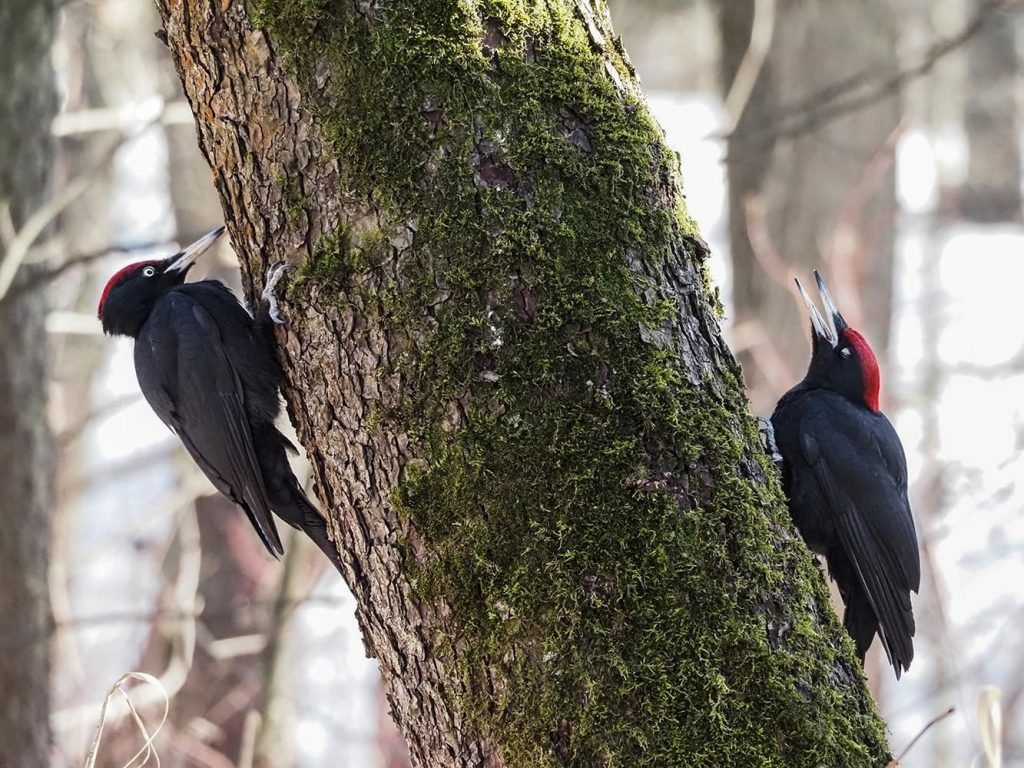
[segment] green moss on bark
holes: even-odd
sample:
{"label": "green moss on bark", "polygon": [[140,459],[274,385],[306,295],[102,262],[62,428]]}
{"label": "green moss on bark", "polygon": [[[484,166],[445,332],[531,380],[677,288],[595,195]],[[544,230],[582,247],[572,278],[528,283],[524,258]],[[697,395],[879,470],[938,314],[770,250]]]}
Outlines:
{"label": "green moss on bark", "polygon": [[[603,765],[608,766],[878,766],[888,757],[883,732],[831,609],[824,585],[803,546],[794,541],[775,482],[763,483],[764,458],[748,454],[756,440],[736,367],[727,354],[696,381],[678,354],[695,343],[684,332],[686,313],[716,304],[701,252],[683,245],[695,229],[683,206],[676,157],[667,150],[615,42],[577,17],[576,4],[552,0],[388,0],[256,0],[251,11],[289,61],[340,165],[343,188],[375,208],[380,228],[347,229],[322,239],[302,279],[364,308],[406,347],[392,371],[402,382],[401,399],[375,408],[373,428],[409,434],[419,453],[392,502],[423,542],[423,556],[407,565],[418,599],[445,602],[452,611],[437,648],[469,691],[456,702],[511,766]],[[371,276],[402,227],[414,231],[391,284]]]}

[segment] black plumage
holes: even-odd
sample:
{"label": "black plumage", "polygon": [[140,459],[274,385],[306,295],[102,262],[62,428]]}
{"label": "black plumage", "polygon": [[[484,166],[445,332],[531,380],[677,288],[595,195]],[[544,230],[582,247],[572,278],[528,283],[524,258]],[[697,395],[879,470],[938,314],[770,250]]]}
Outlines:
{"label": "black plumage", "polygon": [[862,661],[877,632],[898,678],[911,665],[915,628],[910,592],[920,590],[920,563],[917,539],[907,492],[907,467],[903,447],[892,425],[878,407],[879,379],[877,360],[864,337],[845,323],[821,278],[814,273],[826,308],[827,323],[797,282],[812,319],[812,356],[806,377],[779,400],[771,419],[778,450],[782,457],[782,478],[792,518],[809,547],[824,557],[846,605],[844,624]]}
{"label": "black plumage", "polygon": [[250,315],[226,286],[215,280],[184,283],[191,264],[223,233],[221,227],[171,258],[133,264],[114,274],[105,288],[97,311],[105,332],[133,337],[136,374],[143,394],[159,418],[180,438],[186,449],[215,487],[243,509],[269,552],[276,557],[284,553],[273,514],[309,535],[340,570],[339,554],[327,535],[325,520],[309,501],[293,473],[286,456],[294,449],[274,424],[280,410],[279,388],[284,377],[273,351],[272,325],[276,316],[271,285],[255,315]]}

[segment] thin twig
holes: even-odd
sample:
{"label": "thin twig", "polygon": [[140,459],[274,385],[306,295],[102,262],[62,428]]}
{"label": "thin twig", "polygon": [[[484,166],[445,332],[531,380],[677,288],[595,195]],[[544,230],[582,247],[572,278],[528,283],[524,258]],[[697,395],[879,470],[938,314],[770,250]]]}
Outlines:
{"label": "thin twig", "polygon": [[730,86],[724,102],[726,115],[729,121],[728,133],[734,131],[744,111],[762,70],[770,50],[776,24],[776,0],[755,0],[749,43]]}
{"label": "thin twig", "polygon": [[[95,768],[103,731],[108,718],[108,706],[115,693],[121,693],[132,716],[144,737],[144,744],[127,763],[124,768],[130,768],[141,756],[145,765],[151,755],[159,768],[160,760],[153,747],[153,742],[166,722],[170,707],[170,697],[159,681],[151,675],[139,672],[132,672],[121,676],[108,691],[104,699],[94,735],[85,763],[85,768]],[[123,686],[132,679],[141,681],[153,686],[163,700],[164,710],[156,729],[150,734],[130,697]]]}
{"label": "thin twig", "polygon": [[898,766],[905,758],[910,751],[925,734],[930,729],[937,724],[951,715],[955,712],[955,707],[950,706],[947,710],[932,718],[917,734],[900,754],[889,766]]}
{"label": "thin twig", "polygon": [[56,217],[90,188],[98,179],[117,151],[128,138],[120,135],[116,140],[110,141],[101,153],[97,162],[63,188],[31,214],[8,244],[0,264],[0,301],[4,298],[26,256],[39,237]]}

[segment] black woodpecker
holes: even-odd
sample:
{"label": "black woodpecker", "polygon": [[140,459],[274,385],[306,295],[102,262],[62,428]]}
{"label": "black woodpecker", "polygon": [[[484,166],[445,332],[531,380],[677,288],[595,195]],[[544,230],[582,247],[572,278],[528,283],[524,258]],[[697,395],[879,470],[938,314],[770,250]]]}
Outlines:
{"label": "black woodpecker", "polygon": [[824,319],[798,280],[797,287],[810,315],[812,330],[812,355],[805,378],[781,397],[771,418],[778,450],[782,457],[782,478],[791,517],[810,549],[824,556],[845,603],[844,626],[851,635],[861,662],[877,633],[898,679],[913,660],[914,621],[910,593],[920,590],[920,562],[918,544],[907,492],[907,466],[903,447],[890,421],[879,409],[879,365],[866,339],[844,321],[820,275],[814,273],[825,310]]}
{"label": "black woodpecker", "polygon": [[116,272],[108,281],[99,300],[98,315],[105,333],[133,337],[136,375],[143,395],[160,419],[178,436],[193,459],[217,489],[243,509],[269,553],[278,558],[284,552],[273,515],[306,533],[340,570],[340,556],[328,536],[325,521],[299,485],[286,456],[295,449],[274,425],[280,410],[279,388],[284,377],[274,353],[273,324],[279,322],[273,290],[288,265],[279,262],[268,271],[267,286],[255,315],[250,315],[227,287],[216,279],[185,283],[189,268],[225,231],[221,226],[170,258],[133,263]]}

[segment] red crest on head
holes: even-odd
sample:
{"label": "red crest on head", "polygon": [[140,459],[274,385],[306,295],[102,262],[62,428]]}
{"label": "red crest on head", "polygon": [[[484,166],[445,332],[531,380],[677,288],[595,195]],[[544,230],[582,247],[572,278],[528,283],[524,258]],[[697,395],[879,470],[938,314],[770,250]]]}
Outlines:
{"label": "red crest on head", "polygon": [[147,265],[154,265],[161,262],[158,260],[146,260],[148,261],[137,262],[126,265],[113,274],[107,282],[102,292],[98,305],[97,316],[102,318],[103,310],[106,301],[112,289],[126,277],[135,271]]}
{"label": "red crest on head", "polygon": [[873,412],[879,412],[880,374],[880,370],[876,357],[866,339],[857,331],[851,328],[843,329],[842,335],[849,344],[856,350],[861,367],[864,391],[864,401]]}

